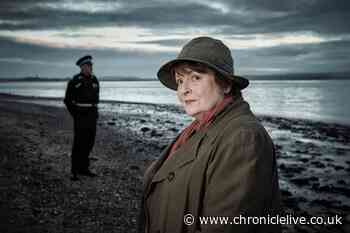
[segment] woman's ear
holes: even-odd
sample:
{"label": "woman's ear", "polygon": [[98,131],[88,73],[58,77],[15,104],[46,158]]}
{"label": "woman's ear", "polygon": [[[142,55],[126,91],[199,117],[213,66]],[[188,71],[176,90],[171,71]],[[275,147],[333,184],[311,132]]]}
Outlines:
{"label": "woman's ear", "polygon": [[224,95],[226,95],[230,93],[232,89],[232,85],[230,81],[225,78],[220,74],[219,73],[215,73],[215,81],[218,86],[219,86],[222,91],[223,91]]}

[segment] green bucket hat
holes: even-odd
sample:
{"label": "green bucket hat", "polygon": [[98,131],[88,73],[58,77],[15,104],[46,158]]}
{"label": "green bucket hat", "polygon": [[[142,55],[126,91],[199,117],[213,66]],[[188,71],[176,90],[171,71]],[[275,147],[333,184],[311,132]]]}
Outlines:
{"label": "green bucket hat", "polygon": [[182,49],[177,58],[168,62],[161,66],[157,74],[158,78],[161,82],[163,84],[170,89],[177,90],[177,85],[174,77],[171,72],[172,67],[176,64],[183,62],[198,62],[206,65],[210,68],[216,71],[233,82],[237,87],[241,90],[245,88],[249,85],[249,81],[245,78],[238,76],[234,74],[234,62],[229,49],[222,41],[208,37],[197,37],[188,42]]}

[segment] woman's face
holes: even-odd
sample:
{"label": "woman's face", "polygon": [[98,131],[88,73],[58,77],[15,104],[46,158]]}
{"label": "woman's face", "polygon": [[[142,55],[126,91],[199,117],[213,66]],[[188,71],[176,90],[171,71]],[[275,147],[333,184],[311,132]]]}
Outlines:
{"label": "woman's face", "polygon": [[186,113],[191,116],[197,119],[201,119],[203,113],[207,111],[212,109],[217,103],[223,100],[224,96],[224,92],[222,88],[216,83],[215,78],[215,74],[212,70],[208,69],[203,70],[199,71],[192,69],[187,65],[179,65],[174,68],[174,73],[178,88],[177,89],[177,96]]}

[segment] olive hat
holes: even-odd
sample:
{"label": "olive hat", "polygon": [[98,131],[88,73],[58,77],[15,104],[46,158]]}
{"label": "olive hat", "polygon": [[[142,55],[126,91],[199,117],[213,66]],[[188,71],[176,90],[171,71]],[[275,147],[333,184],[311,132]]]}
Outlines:
{"label": "olive hat", "polygon": [[239,89],[244,89],[249,85],[249,81],[245,78],[238,76],[234,74],[234,64],[230,49],[220,40],[215,39],[210,37],[197,37],[188,42],[182,49],[177,58],[168,62],[161,66],[157,74],[158,78],[161,82],[163,84],[170,89],[177,90],[177,85],[174,77],[171,70],[174,65],[183,62],[197,62],[206,65],[220,74],[225,77],[232,81]]}

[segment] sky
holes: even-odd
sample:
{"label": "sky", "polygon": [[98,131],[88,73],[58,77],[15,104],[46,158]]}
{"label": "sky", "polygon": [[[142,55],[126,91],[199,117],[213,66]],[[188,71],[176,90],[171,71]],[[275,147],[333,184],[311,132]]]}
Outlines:
{"label": "sky", "polygon": [[308,73],[349,72],[350,66],[350,0],[230,0],[224,1],[202,0],[190,0],[186,1],[176,0],[131,0],[123,1],[101,0],[86,1],[72,0],[1,0],[0,9],[0,77],[18,77],[35,76],[59,78],[71,77],[80,70],[75,64],[78,58],[87,54],[92,55],[94,60],[94,71],[97,76],[124,76],[146,78],[155,78],[160,66],[171,59],[175,58],[185,43],[198,36],[210,36],[221,40],[230,48],[234,61],[235,73],[239,75],[262,75],[289,73]]}

